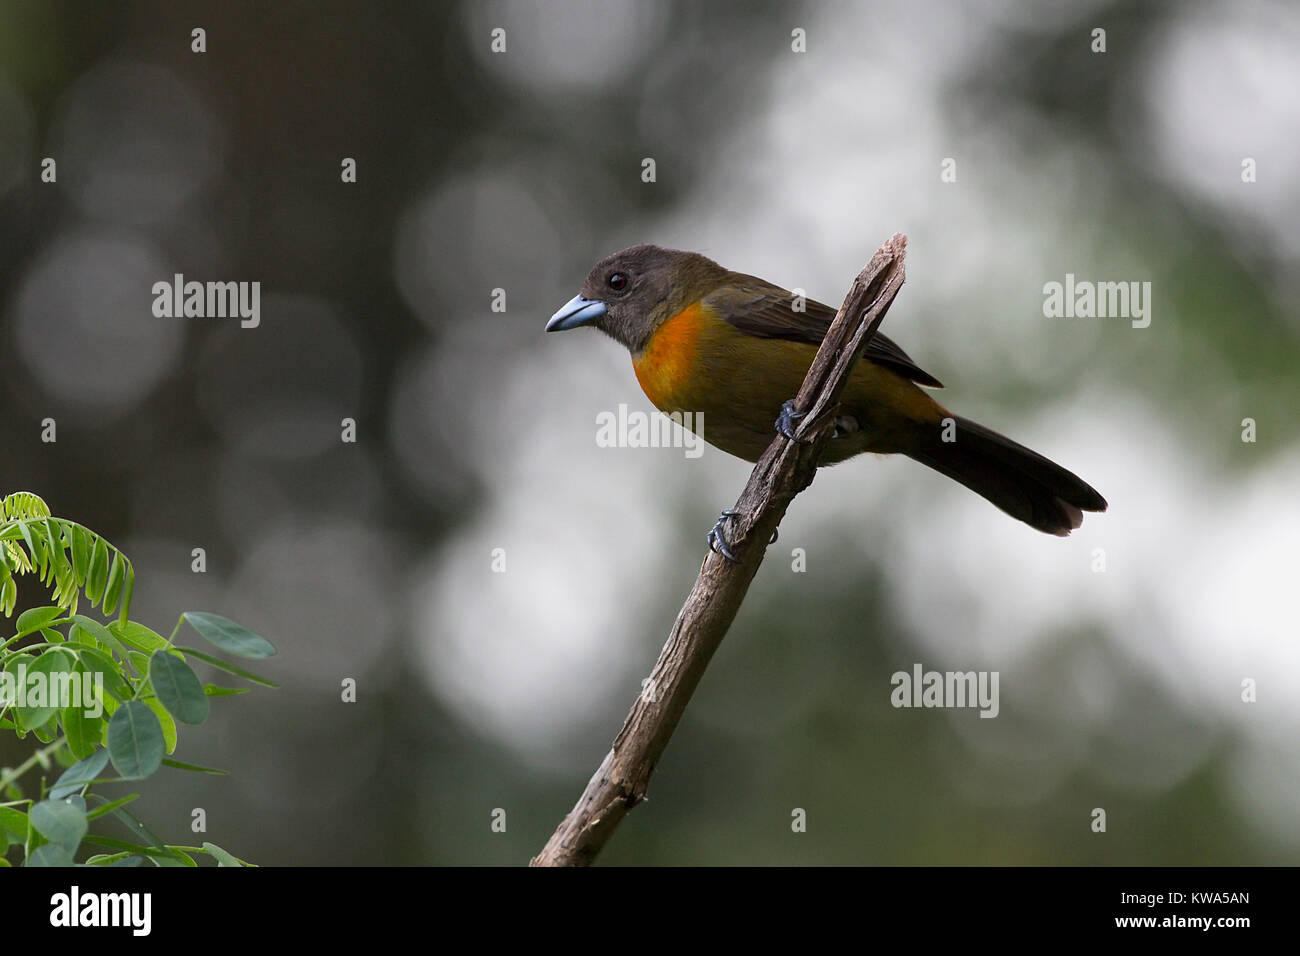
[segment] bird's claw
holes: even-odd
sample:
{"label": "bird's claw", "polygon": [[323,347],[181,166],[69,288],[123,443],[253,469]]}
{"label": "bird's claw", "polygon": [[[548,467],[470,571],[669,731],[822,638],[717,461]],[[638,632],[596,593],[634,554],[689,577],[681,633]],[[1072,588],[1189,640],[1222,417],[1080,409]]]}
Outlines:
{"label": "bird's claw", "polygon": [[[724,526],[727,520],[738,515],[735,510],[727,509],[722,512],[707,536],[708,543],[710,550],[721,555],[733,563],[739,563],[739,560],[731,550],[724,531]],[[777,542],[779,529],[774,529],[768,544]]]}
{"label": "bird's claw", "polygon": [[807,444],[808,439],[800,439],[795,437],[795,429],[799,421],[806,417],[807,412],[797,412],[794,407],[794,399],[786,401],[782,406],[780,413],[775,423],[776,431],[788,440]]}
{"label": "bird's claw", "polygon": [[737,514],[734,510],[723,510],[707,537],[710,550],[722,556],[733,563],[738,563],[738,559],[731,550],[723,529],[727,520]]}

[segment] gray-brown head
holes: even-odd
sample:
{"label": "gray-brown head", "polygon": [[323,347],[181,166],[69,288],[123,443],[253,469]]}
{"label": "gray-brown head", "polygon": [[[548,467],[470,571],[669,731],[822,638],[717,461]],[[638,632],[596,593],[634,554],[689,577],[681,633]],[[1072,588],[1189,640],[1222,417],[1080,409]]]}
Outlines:
{"label": "gray-brown head", "polygon": [[702,255],[640,243],[602,259],[591,271],[579,294],[559,309],[548,322],[545,331],[558,331],[591,324],[626,346],[634,354],[639,352],[659,325],[714,288],[728,274],[722,267]]}

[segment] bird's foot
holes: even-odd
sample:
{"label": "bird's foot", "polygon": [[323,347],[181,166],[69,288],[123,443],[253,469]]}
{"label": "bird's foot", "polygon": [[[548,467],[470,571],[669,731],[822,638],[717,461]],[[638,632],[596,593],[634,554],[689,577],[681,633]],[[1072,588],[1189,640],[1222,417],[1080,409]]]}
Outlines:
{"label": "bird's foot", "polygon": [[[710,550],[721,555],[734,564],[740,561],[731,550],[724,528],[727,521],[737,515],[736,511],[729,509],[723,511],[707,536],[708,543]],[[779,529],[774,529],[769,544],[777,542]]]}
{"label": "bird's foot", "polygon": [[707,536],[708,543],[710,550],[721,555],[733,563],[738,563],[738,559],[732,552],[728,541],[725,535],[724,526],[728,520],[737,515],[736,511],[728,509],[723,511]]}
{"label": "bird's foot", "polygon": [[798,439],[795,435],[795,429],[799,421],[806,417],[807,412],[797,412],[794,407],[794,401],[792,399],[785,402],[775,423],[776,431],[788,440],[804,443],[808,443],[808,439]]}

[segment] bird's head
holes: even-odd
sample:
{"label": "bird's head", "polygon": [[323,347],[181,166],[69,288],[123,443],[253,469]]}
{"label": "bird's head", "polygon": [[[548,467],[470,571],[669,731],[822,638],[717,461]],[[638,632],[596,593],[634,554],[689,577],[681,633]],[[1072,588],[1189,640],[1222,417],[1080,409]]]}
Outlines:
{"label": "bird's head", "polygon": [[659,325],[682,310],[712,288],[727,273],[723,268],[702,255],[642,243],[603,258],[590,272],[578,295],[557,310],[546,326],[546,331],[558,331],[589,325],[596,327],[624,345],[634,354],[639,353]]}

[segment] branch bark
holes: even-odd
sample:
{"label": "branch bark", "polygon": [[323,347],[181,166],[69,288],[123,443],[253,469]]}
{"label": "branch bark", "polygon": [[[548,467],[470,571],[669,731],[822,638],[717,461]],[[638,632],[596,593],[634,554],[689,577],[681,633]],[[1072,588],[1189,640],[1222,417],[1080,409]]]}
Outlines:
{"label": "branch bark", "polygon": [[896,234],[881,246],[855,280],[827,332],[795,399],[795,411],[805,413],[795,429],[796,442],[775,433],[774,440],[756,465],[735,507],[737,514],[727,526],[736,564],[710,551],[650,675],[605,758],[591,778],[582,795],[530,866],[578,866],[591,864],[628,811],[644,798],[651,776],[709,662],[731,624],[766,551],[766,547],[794,497],[812,482],[822,447],[831,434],[839,398],[853,366],[886,314],[904,280],[905,235]]}

